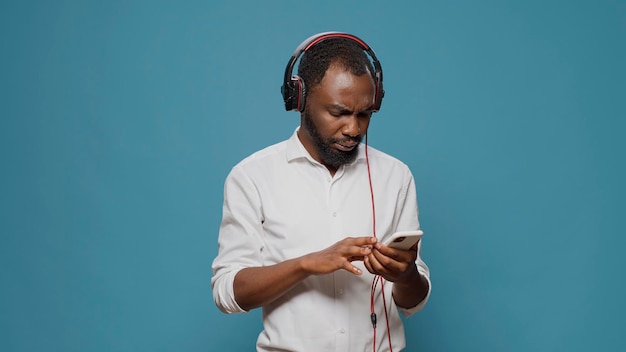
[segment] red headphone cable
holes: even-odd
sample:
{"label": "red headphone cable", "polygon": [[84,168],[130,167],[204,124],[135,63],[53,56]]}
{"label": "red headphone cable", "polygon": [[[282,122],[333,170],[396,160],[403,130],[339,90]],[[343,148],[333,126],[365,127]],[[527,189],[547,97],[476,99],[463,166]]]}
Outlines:
{"label": "red headphone cable", "polygon": [[[370,317],[373,328],[373,351],[376,352],[376,341],[377,333],[376,335],[377,316],[375,312],[375,292],[378,282],[380,281],[384,308],[387,332],[390,352],[393,352],[391,337],[389,326],[389,321],[384,286],[384,280],[380,275],[375,275],[372,281],[370,303]],[[376,218],[374,196],[368,150],[368,134],[365,135],[365,152],[368,177],[371,198],[372,212],[373,234],[374,238],[378,238],[376,232]]]}

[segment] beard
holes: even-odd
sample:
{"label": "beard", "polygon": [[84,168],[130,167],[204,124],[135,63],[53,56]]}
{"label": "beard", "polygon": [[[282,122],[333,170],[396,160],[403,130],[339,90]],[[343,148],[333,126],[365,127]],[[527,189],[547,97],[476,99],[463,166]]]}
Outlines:
{"label": "beard", "polygon": [[329,138],[325,139],[321,136],[317,127],[313,121],[309,113],[305,110],[303,113],[303,126],[309,135],[311,136],[317,150],[322,164],[332,168],[337,169],[341,166],[352,162],[357,158],[359,145],[349,151],[341,151],[331,147],[335,143],[355,142],[360,143],[362,139],[362,136],[354,137],[346,137],[341,139],[333,138]]}

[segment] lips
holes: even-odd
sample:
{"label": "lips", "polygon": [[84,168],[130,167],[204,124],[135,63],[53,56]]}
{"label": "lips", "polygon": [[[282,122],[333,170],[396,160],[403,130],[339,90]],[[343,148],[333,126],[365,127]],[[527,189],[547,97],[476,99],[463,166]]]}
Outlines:
{"label": "lips", "polygon": [[348,152],[354,149],[358,144],[359,143],[342,143],[336,142],[334,144],[337,149],[341,151]]}

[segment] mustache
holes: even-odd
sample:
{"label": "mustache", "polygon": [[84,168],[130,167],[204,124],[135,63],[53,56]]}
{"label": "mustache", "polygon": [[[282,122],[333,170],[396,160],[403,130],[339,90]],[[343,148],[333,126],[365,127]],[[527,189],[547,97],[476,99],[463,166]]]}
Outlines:
{"label": "mustache", "polygon": [[359,143],[362,141],[363,137],[362,136],[359,136],[355,137],[349,137],[338,139],[339,138],[334,138],[329,142],[333,143],[347,143],[345,142]]}

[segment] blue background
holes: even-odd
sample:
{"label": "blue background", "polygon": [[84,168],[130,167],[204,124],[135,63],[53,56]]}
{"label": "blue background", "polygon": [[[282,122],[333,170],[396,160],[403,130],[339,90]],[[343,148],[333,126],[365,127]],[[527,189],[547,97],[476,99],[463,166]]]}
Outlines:
{"label": "blue background", "polygon": [[285,66],[296,45],[312,34],[330,30],[348,31],[368,41],[383,64],[387,95],[370,128],[370,144],[404,160],[415,174],[424,231],[424,258],[432,269],[433,293],[427,308],[406,321],[409,351],[626,351],[626,298],[624,239],[626,76],[626,4],[622,1],[488,1],[443,1],[358,1],[225,1],[3,1],[0,5],[0,233],[0,351],[251,351],[261,327],[259,311],[226,317],[215,308],[210,291],[211,262],[217,251],[216,238],[221,215],[223,182],[232,165],[253,151],[287,138],[299,122],[298,114],[284,112],[279,91]]}

